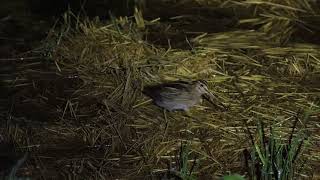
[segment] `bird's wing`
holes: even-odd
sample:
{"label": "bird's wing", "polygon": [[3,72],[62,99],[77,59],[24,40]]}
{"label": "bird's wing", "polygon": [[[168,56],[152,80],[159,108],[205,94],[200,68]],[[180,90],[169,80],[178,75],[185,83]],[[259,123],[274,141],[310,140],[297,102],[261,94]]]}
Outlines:
{"label": "bird's wing", "polygon": [[190,94],[187,93],[187,92],[180,89],[173,88],[169,87],[166,87],[163,92],[162,90],[160,93],[160,97],[163,101],[164,100],[179,102],[184,102],[191,99]]}
{"label": "bird's wing", "polygon": [[190,85],[190,83],[183,81],[174,81],[176,82],[165,83],[158,85],[150,86],[146,86],[142,92],[152,98],[157,99],[168,100],[177,99],[175,100],[182,99],[191,99],[187,96],[181,95],[181,93],[185,93],[189,91],[188,85],[189,87]]}
{"label": "bird's wing", "polygon": [[187,87],[191,85],[190,84],[189,82],[181,81],[174,81],[176,82],[166,83],[162,85],[164,88],[172,88],[180,90],[186,90],[189,88]]}

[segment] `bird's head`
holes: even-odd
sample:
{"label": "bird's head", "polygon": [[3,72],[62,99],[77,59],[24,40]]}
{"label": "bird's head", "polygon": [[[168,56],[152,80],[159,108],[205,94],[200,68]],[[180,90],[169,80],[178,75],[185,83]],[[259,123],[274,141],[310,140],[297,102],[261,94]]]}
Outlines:
{"label": "bird's head", "polygon": [[199,95],[210,94],[210,92],[208,88],[207,82],[203,80],[197,80],[193,82],[194,84],[194,88],[197,94],[198,93]]}

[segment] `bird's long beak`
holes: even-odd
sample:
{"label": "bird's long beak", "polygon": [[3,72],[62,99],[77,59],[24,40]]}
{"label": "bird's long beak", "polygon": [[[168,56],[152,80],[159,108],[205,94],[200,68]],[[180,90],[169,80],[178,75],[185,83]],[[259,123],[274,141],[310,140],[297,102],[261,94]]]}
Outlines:
{"label": "bird's long beak", "polygon": [[224,104],[220,102],[216,95],[211,92],[206,92],[208,93],[204,94],[204,98],[206,99],[215,106],[217,106],[226,110],[228,109]]}

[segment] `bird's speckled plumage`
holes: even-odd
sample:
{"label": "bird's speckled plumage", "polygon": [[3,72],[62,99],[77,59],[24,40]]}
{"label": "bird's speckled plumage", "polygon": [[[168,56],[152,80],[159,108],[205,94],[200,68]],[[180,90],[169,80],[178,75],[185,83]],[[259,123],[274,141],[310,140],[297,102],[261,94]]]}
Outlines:
{"label": "bird's speckled plumage", "polygon": [[153,99],[154,103],[159,106],[170,111],[178,110],[182,110],[187,111],[193,106],[202,102],[202,95],[206,94],[210,94],[210,93],[207,87],[207,83],[201,79],[196,81],[189,82],[183,81],[176,81],[152,86],[148,86],[144,88],[143,93]]}

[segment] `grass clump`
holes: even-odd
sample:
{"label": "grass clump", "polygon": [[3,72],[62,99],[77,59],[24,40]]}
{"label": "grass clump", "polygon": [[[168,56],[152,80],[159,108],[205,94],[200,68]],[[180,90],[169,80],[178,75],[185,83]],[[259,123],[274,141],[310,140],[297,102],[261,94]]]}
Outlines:
{"label": "grass clump", "polygon": [[[265,130],[264,124],[260,122],[258,125],[256,135],[257,133],[256,139],[249,133],[252,144],[252,148],[251,152],[248,152],[246,161],[250,179],[293,179],[298,177],[304,165],[304,160],[298,159],[305,149],[307,149],[306,144],[308,144],[309,134],[305,129],[306,123],[308,123],[309,116],[311,116],[318,113],[318,110],[311,110],[306,111],[303,116],[297,117],[292,128],[292,131],[287,135],[289,135],[287,140],[284,139],[283,135],[277,131],[278,127],[276,126],[270,126],[269,129],[268,136]],[[303,124],[302,128],[296,133],[295,132],[298,121],[302,122]]]}

